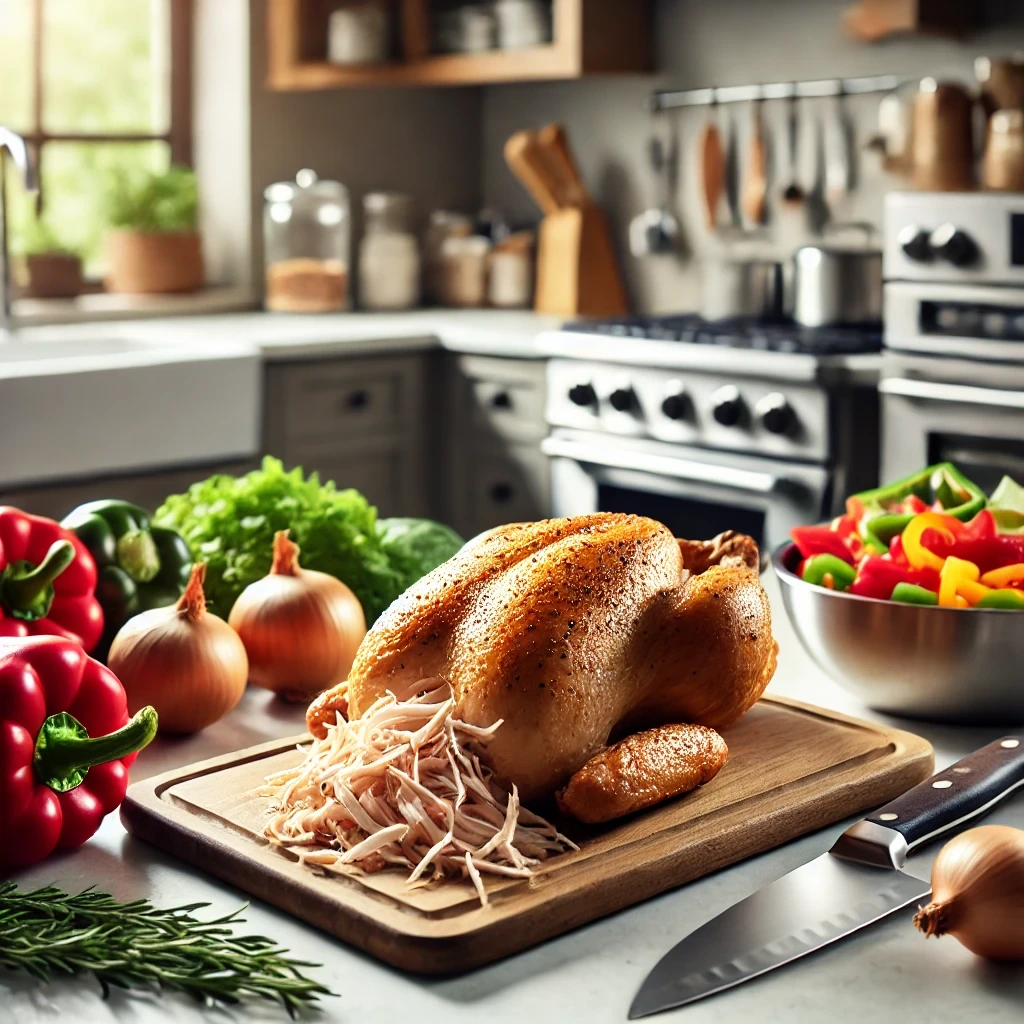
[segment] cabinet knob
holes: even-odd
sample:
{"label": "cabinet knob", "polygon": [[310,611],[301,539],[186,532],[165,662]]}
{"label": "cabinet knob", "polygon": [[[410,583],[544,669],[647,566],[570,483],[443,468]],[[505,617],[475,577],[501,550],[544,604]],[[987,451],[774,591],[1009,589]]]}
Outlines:
{"label": "cabinet knob", "polygon": [[370,394],[365,390],[360,389],[349,392],[343,399],[343,404],[346,409],[353,411],[358,411],[367,408],[370,404]]}
{"label": "cabinet knob", "polygon": [[513,405],[512,397],[509,392],[503,390],[495,393],[491,398],[490,403],[491,407],[495,409],[510,410]]}
{"label": "cabinet knob", "polygon": [[490,489],[490,497],[496,503],[502,504],[511,500],[514,494],[513,487],[507,483],[496,483]]}

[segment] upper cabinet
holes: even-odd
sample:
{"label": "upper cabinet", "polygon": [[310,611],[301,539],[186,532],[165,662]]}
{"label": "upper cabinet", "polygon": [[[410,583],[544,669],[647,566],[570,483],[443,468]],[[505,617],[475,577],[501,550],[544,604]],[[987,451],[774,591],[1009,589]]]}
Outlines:
{"label": "upper cabinet", "polygon": [[336,8],[360,6],[320,0],[268,0],[268,87],[279,92],[382,85],[476,85],[537,80],[575,79],[589,74],[650,71],[652,67],[650,4],[641,0],[550,0],[552,40],[542,45],[510,49],[487,49],[476,52],[438,52],[438,26],[443,18],[451,25],[452,11],[463,5],[441,0],[369,0],[382,9],[391,36],[394,59],[378,63],[333,63],[328,60],[331,14]]}

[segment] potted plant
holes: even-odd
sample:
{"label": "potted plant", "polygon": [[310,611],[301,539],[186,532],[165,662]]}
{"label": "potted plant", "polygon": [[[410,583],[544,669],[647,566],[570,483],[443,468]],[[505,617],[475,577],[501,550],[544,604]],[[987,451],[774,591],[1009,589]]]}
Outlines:
{"label": "potted plant", "polygon": [[82,262],[80,256],[60,241],[51,225],[43,218],[34,218],[28,222],[15,241],[14,251],[21,259],[25,278],[24,292],[28,297],[42,299],[73,298],[82,292]]}
{"label": "potted plant", "polygon": [[107,270],[105,284],[108,291],[128,294],[185,292],[200,288],[204,281],[202,246],[198,229],[198,193],[194,172],[185,167],[171,167],[165,171],[121,171],[113,177],[107,196],[107,222],[111,229],[106,238]]}

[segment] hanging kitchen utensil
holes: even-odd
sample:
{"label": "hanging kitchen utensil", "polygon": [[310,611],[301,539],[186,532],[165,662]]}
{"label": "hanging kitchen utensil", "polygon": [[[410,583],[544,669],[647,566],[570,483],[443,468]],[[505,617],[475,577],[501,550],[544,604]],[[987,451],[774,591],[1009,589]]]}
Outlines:
{"label": "hanging kitchen utensil", "polygon": [[962,823],[979,817],[1024,783],[1024,746],[1018,736],[995,741],[907,792],[843,833],[830,851],[764,887],[694,931],[667,953],[649,974],[628,1012],[631,1020],[693,1002],[771,971],[843,938],[906,907],[926,900],[932,885],[904,870],[909,851],[948,833]]}
{"label": "hanging kitchen utensil", "polygon": [[724,166],[724,186],[730,225],[734,228],[742,230],[743,224],[740,202],[740,161],[738,131],[736,119],[729,113],[731,107],[723,107],[725,155]]}
{"label": "hanging kitchen utensil", "polygon": [[814,111],[813,136],[813,172],[811,189],[803,196],[808,228],[813,234],[819,234],[830,221],[831,213],[826,197],[826,179],[827,171],[825,145],[825,119],[820,107]]}
{"label": "hanging kitchen utensil", "polygon": [[804,201],[805,195],[804,191],[799,182],[798,164],[799,154],[799,118],[798,99],[795,92],[789,99],[787,114],[787,140],[789,163],[789,170],[788,179],[782,191],[782,198],[788,204],[798,204]]}
{"label": "hanging kitchen utensil", "polygon": [[842,201],[854,187],[854,129],[844,94],[839,92],[826,115],[824,126],[825,178],[825,198],[830,208]]}
{"label": "hanging kitchen utensil", "polygon": [[767,221],[767,147],[762,106],[762,100],[755,100],[751,107],[752,118],[745,178],[742,197],[743,216],[748,223],[755,226],[763,224]]}
{"label": "hanging kitchen utensil", "polygon": [[715,106],[713,104],[709,119],[701,133],[699,148],[700,176],[705,215],[706,226],[712,231],[716,228],[718,220],[718,210],[725,188],[725,153],[721,133],[715,119]]}
{"label": "hanging kitchen utensil", "polygon": [[656,134],[652,134],[648,146],[650,165],[657,178],[660,205],[648,209],[634,217],[630,224],[629,234],[630,250],[635,257],[674,252],[679,248],[681,231],[678,219],[670,209],[675,163],[675,147]]}
{"label": "hanging kitchen utensil", "polygon": [[507,141],[504,150],[504,154],[507,164],[545,214],[551,214],[560,209],[558,190],[549,162],[542,148],[535,132],[525,130],[514,133]]}

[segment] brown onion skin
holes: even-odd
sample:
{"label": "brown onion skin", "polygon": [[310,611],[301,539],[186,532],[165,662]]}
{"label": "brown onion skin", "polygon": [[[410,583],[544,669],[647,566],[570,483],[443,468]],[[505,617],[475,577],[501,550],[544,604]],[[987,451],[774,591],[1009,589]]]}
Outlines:
{"label": "brown onion skin", "polygon": [[346,680],[358,647],[366,633],[365,617],[358,599],[344,583],[331,575],[298,567],[298,549],[283,533],[275,538],[275,559],[271,574],[247,587],[235,602],[228,622],[241,638],[248,656],[250,684],[274,691],[286,701],[307,702],[324,690]]}
{"label": "brown onion skin", "polygon": [[915,915],[914,924],[927,935],[953,935],[972,953],[991,960],[1024,961],[1024,831],[1006,826],[982,826],[957,835],[941,851],[932,869],[933,900]]}
{"label": "brown onion skin", "polygon": [[[149,703],[158,710],[160,733],[187,734],[198,732],[219,719],[237,704],[245,692],[248,666],[245,649],[240,639],[224,620],[195,606],[183,607],[189,594],[188,589],[179,604],[144,612],[128,621],[114,638],[108,658],[108,665],[125,687],[130,714]],[[199,577],[199,597],[201,593],[201,571]]]}

